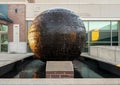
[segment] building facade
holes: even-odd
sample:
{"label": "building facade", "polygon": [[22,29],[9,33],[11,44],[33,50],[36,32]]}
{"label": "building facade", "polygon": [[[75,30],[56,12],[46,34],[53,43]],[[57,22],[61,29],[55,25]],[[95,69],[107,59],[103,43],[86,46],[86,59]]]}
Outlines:
{"label": "building facade", "polygon": [[24,4],[4,4],[0,5],[1,7],[1,11],[3,7],[4,9],[5,7],[4,11],[6,11],[6,13],[2,12],[0,13],[4,15],[3,17],[5,17],[5,16],[10,18],[13,22],[12,23],[8,23],[7,21],[3,20],[1,20],[6,22],[7,23],[0,23],[0,30],[1,28],[0,33],[1,44],[0,47],[0,52],[16,53],[24,53],[28,52],[26,50],[26,33],[27,35],[26,26],[26,5]]}
{"label": "building facade", "polygon": [[0,23],[0,52],[17,53],[24,53],[31,52],[27,41],[27,32],[30,25],[36,16],[42,12],[49,9],[54,8],[63,8],[71,10],[81,17],[85,25],[86,29],[86,47],[84,50],[85,52],[89,52],[89,46],[103,45],[112,46],[116,46],[120,45],[120,36],[119,38],[120,32],[120,21],[119,23],[120,17],[120,12],[118,11],[120,7],[120,1],[118,0],[110,0],[112,1],[106,0],[102,0],[98,1],[94,0],[65,0],[67,1],[61,0],[62,1],[56,0],[49,1],[47,0],[27,0],[29,1],[23,0],[22,4],[21,2],[19,3],[14,2],[14,0],[10,0],[9,3],[10,1],[9,5],[7,2],[1,2],[0,6],[1,5],[7,5],[7,15],[11,20],[12,18],[13,23],[5,23],[7,24]]}

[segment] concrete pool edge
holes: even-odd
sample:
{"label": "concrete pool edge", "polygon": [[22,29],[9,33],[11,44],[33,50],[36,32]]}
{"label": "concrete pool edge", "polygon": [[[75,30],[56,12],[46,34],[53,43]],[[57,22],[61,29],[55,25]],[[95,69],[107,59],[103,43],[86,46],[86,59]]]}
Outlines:
{"label": "concrete pool edge", "polygon": [[35,84],[36,85],[36,84],[41,85],[57,85],[55,84],[64,85],[66,84],[69,85],[67,84],[72,85],[78,85],[83,84],[88,85],[92,84],[93,85],[99,85],[97,84],[104,85],[102,84],[107,85],[114,85],[112,84],[116,85],[120,84],[120,79],[118,78],[111,78],[110,79],[108,78],[109,79],[105,78],[95,79],[97,78],[89,79],[90,78],[82,79],[68,79],[64,78],[66,79],[0,79],[0,84],[5,85],[11,84],[15,85],[13,84],[20,85],[29,85],[27,84],[31,85]]}

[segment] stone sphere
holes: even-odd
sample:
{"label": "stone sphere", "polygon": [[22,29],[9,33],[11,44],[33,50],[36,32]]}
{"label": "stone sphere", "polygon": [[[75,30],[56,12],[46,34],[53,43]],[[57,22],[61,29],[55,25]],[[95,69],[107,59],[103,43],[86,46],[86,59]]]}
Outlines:
{"label": "stone sphere", "polygon": [[82,20],[81,20],[79,16],[78,16],[74,13],[71,11],[66,9],[56,8],[57,9],[53,9],[47,10],[39,14],[33,21],[29,29],[28,34],[28,39],[30,47],[37,58],[43,59],[46,60],[72,60],[80,56],[82,50],[85,45],[85,38],[86,34],[85,27]]}

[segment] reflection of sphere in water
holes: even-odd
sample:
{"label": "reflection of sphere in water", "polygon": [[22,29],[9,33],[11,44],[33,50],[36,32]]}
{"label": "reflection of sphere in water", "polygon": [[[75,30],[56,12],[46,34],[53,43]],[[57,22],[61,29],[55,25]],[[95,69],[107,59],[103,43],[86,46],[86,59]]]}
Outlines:
{"label": "reflection of sphere in water", "polygon": [[79,57],[80,54],[82,49],[85,44],[85,28],[83,23],[82,20],[80,20],[79,16],[76,15],[72,12],[68,10],[64,9],[52,9],[43,12],[35,18],[31,25],[29,30],[28,35],[29,44],[32,50],[36,56],[36,57],[47,60],[69,60],[73,59],[77,57]]}

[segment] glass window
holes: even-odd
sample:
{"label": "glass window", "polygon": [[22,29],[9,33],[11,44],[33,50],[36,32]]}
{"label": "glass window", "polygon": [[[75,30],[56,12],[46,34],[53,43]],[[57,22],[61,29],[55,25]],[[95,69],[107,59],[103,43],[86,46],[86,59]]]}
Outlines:
{"label": "glass window", "polygon": [[[27,52],[32,52],[32,51],[29,45],[28,40],[27,38]],[[28,21],[27,24],[27,30],[29,30],[30,26],[32,22],[33,21]]]}
{"label": "glass window", "polygon": [[88,32],[88,21],[85,21],[83,22],[86,29],[86,32]]}
{"label": "glass window", "polygon": [[27,28],[28,30],[31,25],[32,21],[28,21],[28,22],[27,26],[28,24]]}
{"label": "glass window", "polygon": [[6,25],[0,25],[0,31],[8,31],[8,26]]}
{"label": "glass window", "polygon": [[8,50],[8,38],[7,34],[1,34],[1,52],[7,52]]}
{"label": "glass window", "polygon": [[4,44],[8,44],[8,38],[7,34],[1,34],[1,43]]}
{"label": "glass window", "polygon": [[112,39],[113,43],[114,41],[118,41],[118,32],[112,32]]}
{"label": "glass window", "polygon": [[90,39],[90,42],[100,42],[109,41],[110,43],[111,37],[110,25],[110,21],[92,21],[90,22],[89,23],[89,30],[90,28],[89,32],[90,36],[89,35]]}
{"label": "glass window", "polygon": [[86,35],[87,42],[86,40],[86,46],[83,51],[86,52],[88,50],[89,46],[95,46],[99,45],[97,46],[101,45],[101,46],[105,45],[109,46],[112,45],[117,46],[118,44],[118,21],[84,21],[84,24],[86,28],[86,33],[87,37]]}
{"label": "glass window", "polygon": [[112,26],[112,31],[118,31],[118,22],[116,21],[112,21],[111,25],[112,24],[111,28]]}
{"label": "glass window", "polygon": [[8,44],[1,44],[1,52],[8,52]]}
{"label": "glass window", "polygon": [[88,21],[85,21],[83,22],[86,30],[86,40],[88,43]]}
{"label": "glass window", "polygon": [[89,24],[89,31],[97,30],[104,31],[109,31],[110,29],[110,21],[90,21]]}
{"label": "glass window", "polygon": [[89,46],[104,46],[102,45],[110,46],[112,44],[109,42],[99,43],[93,42],[89,44],[91,45]]}
{"label": "glass window", "polygon": [[[8,27],[9,26],[0,24],[0,32],[1,30],[0,35],[0,52],[7,52],[8,50],[8,34],[7,36]],[[4,32],[3,33],[3,31],[4,31]]]}
{"label": "glass window", "polygon": [[88,52],[88,47],[89,47],[87,42],[86,41],[86,46],[84,47],[83,52]]}
{"label": "glass window", "polygon": [[86,30],[86,45],[84,49],[83,48],[83,52],[88,52],[88,33],[89,29],[87,28],[89,27],[88,24],[89,26],[88,21],[85,21],[83,22]]}
{"label": "glass window", "polygon": [[2,25],[0,25],[0,31],[2,31]]}
{"label": "glass window", "polygon": [[118,22],[116,21],[112,21],[111,25],[112,31],[112,44],[113,46],[117,46],[118,44]]}

